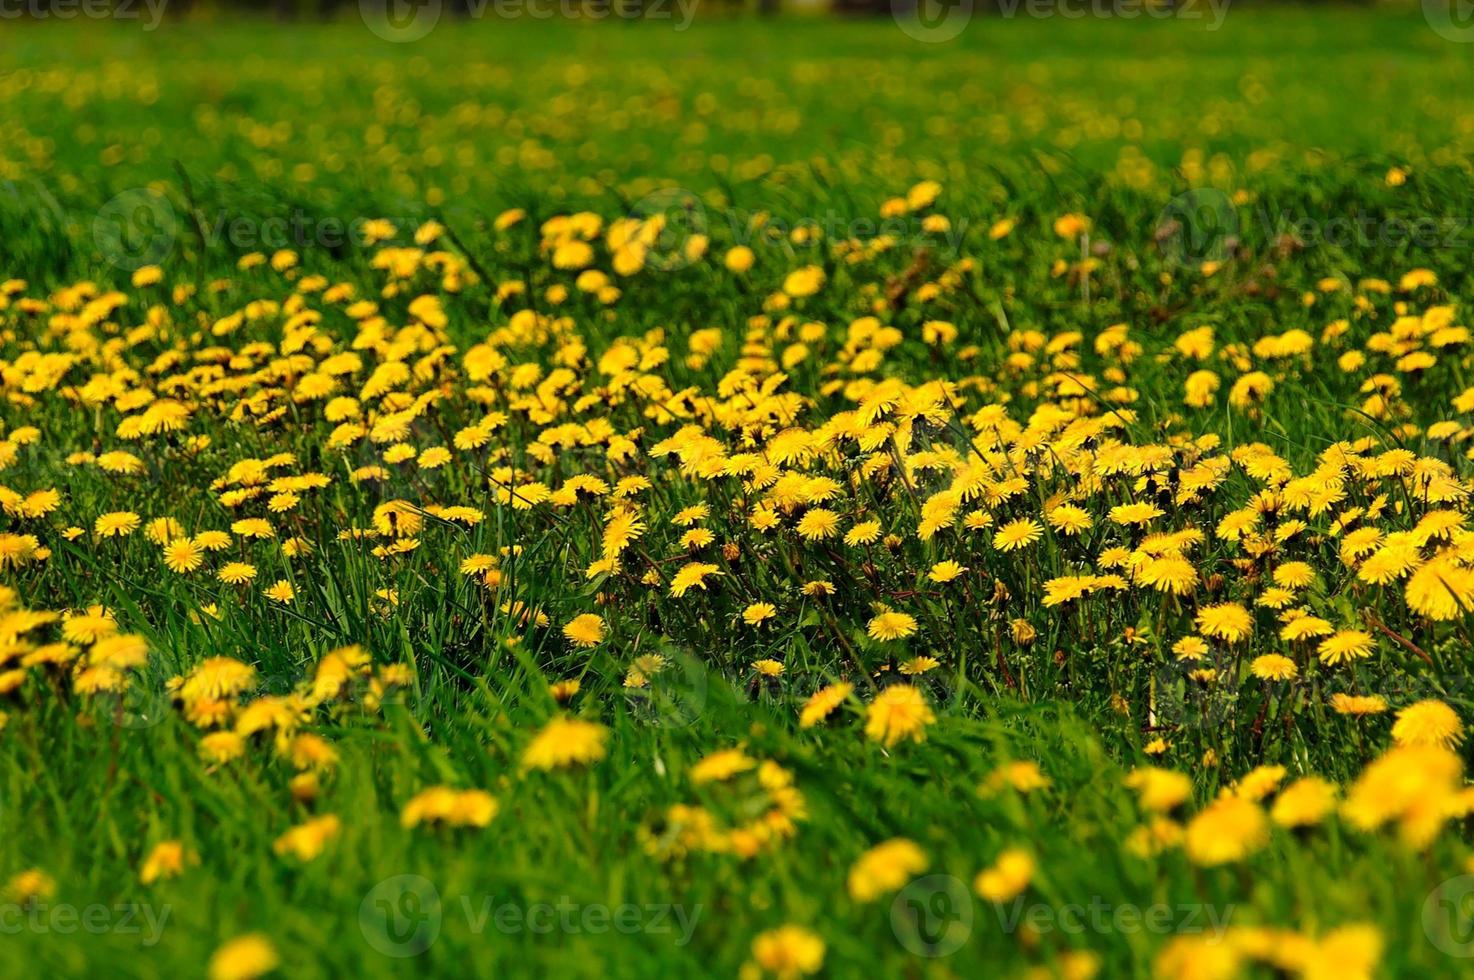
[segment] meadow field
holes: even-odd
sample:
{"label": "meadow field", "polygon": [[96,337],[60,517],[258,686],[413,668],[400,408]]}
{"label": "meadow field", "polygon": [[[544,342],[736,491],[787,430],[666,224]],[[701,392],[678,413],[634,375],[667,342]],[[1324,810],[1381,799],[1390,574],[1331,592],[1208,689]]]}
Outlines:
{"label": "meadow field", "polygon": [[1335,978],[1469,976],[1474,959],[1474,791],[1466,777],[1474,592],[1474,351],[1466,319],[1474,293],[1474,42],[1424,8],[1188,8],[1170,17],[975,16],[943,44],[895,20],[443,17],[422,37],[396,42],[370,16],[285,25],[215,16],[0,25],[0,977],[526,976]]}

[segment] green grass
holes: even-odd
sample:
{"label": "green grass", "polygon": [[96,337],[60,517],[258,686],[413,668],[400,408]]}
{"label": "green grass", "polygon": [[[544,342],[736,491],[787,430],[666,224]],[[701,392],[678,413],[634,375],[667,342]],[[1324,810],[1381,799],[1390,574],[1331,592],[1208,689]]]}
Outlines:
{"label": "green grass", "polygon": [[[1389,744],[1392,714],[1349,720],[1325,708],[1331,692],[1385,693],[1393,710],[1432,696],[1470,716],[1467,617],[1436,621],[1406,606],[1398,586],[1365,587],[1339,559],[1329,515],[1262,561],[1211,532],[1261,487],[1239,466],[1207,502],[1173,509],[1169,525],[1207,531],[1192,564],[1222,582],[1177,600],[1139,588],[1077,606],[1044,608],[1042,585],[1141,535],[1107,525],[1104,509],[1147,493],[1123,476],[1092,496],[1097,527],[1079,539],[1051,534],[1021,557],[959,527],[926,542],[914,534],[925,498],[948,486],[942,474],[846,482],[865,453],[823,463],[848,523],[877,516],[905,540],[861,549],[754,532],[746,521],[759,489],[693,477],[649,451],[687,421],[608,391],[606,372],[578,367],[590,406],[513,414],[492,445],[553,488],[575,474],[649,475],[643,548],[661,566],[662,584],[642,585],[643,565],[590,579],[608,501],[523,510],[496,503],[486,454],[464,453],[440,471],[398,464],[383,482],[350,480],[385,447],[328,445],[338,420],[281,395],[293,380],[278,312],[218,334],[210,328],[253,301],[292,297],[301,278],[237,264],[246,253],[292,248],[303,272],[353,286],[399,328],[415,295],[440,296],[453,355],[412,383],[449,395],[415,425],[414,446],[444,445],[484,413],[456,372],[467,351],[527,308],[566,315],[594,365],[619,337],[667,344],[670,361],[648,368],[704,422],[753,322],[792,268],[824,265],[829,285],[797,309],[824,329],[787,373],[797,416],[748,433],[711,423],[731,452],[747,451],[790,424],[816,428],[860,397],[834,385],[849,327],[895,285],[974,262],[935,303],[899,303],[880,314],[904,336],[871,377],[958,382],[964,408],[919,430],[917,445],[970,453],[966,416],[997,399],[1026,423],[1052,368],[1087,372],[1095,382],[1077,410],[1099,415],[1117,384],[1134,389],[1133,443],[1215,434],[1226,452],[1263,442],[1305,476],[1331,444],[1368,437],[1442,460],[1467,479],[1465,417],[1450,404],[1474,376],[1461,345],[1416,370],[1374,352],[1365,368],[1338,364],[1402,314],[1469,302],[1474,106],[1466,52],[1409,10],[1233,9],[1218,32],[1176,21],[977,20],[955,45],[918,45],[887,21],[698,21],[695,25],[444,24],[421,43],[389,45],[355,23],[283,27],[251,22],[6,27],[0,62],[0,276],[29,283],[0,313],[4,433],[40,428],[0,480],[22,494],[56,486],[63,504],[41,521],[5,515],[6,531],[37,534],[51,556],[2,573],[24,607],[58,610],[104,605],[151,649],[124,698],[80,696],[65,671],[36,670],[0,703],[0,881],[37,866],[57,881],[45,909],[0,904],[0,975],[197,976],[221,942],[250,931],[270,937],[288,975],[737,975],[762,931],[797,922],[824,938],[828,976],[1012,976],[1088,949],[1105,977],[1148,975],[1170,935],[1224,923],[1323,933],[1364,921],[1381,930],[1385,976],[1458,976],[1464,963],[1432,941],[1423,901],[1469,859],[1462,818],[1422,850],[1344,824],[1281,830],[1246,861],[1200,868],[1177,848],[1143,859],[1123,845],[1145,819],[1123,779],[1134,766],[1159,763],[1192,774],[1198,806],[1261,763],[1348,783]],[[260,693],[285,694],[310,677],[324,651],[356,642],[379,664],[412,664],[413,684],[376,707],[359,691],[304,723],[340,753],[314,802],[293,801],[293,767],[262,738],[236,763],[211,767],[163,685],[211,656],[256,666]],[[1249,656],[1280,650],[1274,613],[1257,608],[1257,639],[1215,661],[1229,681],[1198,692],[1170,650],[1209,601],[1253,600],[1281,558],[1309,561],[1320,576],[1303,601],[1340,628],[1372,610],[1387,628],[1370,659],[1334,671],[1307,657],[1300,681],[1278,688],[1247,677]],[[575,280],[538,248],[540,221],[585,208],[613,221],[661,191],[711,239],[711,259],[621,279],[616,304],[577,292],[554,309],[546,290]],[[808,807],[794,837],[757,856],[657,853],[670,806],[701,802],[738,820],[759,813],[749,784],[693,787],[688,771],[707,753],[737,745],[790,771]],[[261,515],[315,548],[293,560],[272,543],[233,542],[223,558],[255,562],[259,577],[242,589],[167,571],[145,533],[97,541],[94,518],[123,509],[178,519],[190,533]],[[939,180],[951,235],[908,229],[896,248],[852,265],[824,248],[752,234],[752,215],[854,231],[922,179]],[[424,271],[391,292],[370,248],[337,232],[390,217],[400,246],[431,217],[450,229],[441,244],[481,281],[453,289]],[[1168,202],[1191,187],[1228,195],[1242,250],[1211,276],[1159,236]],[[282,452],[335,481],[286,514],[222,506],[218,481],[235,462]],[[558,709],[547,683],[578,677],[573,712],[609,727],[609,757],[588,768],[528,773],[521,753]],[[916,653],[942,662],[916,681],[938,716],[923,742],[883,747],[864,738],[864,704]],[[124,441],[116,404],[84,404],[67,389],[101,374],[196,406],[185,432]],[[379,503],[474,505],[488,516],[474,529],[427,517],[418,550],[384,561],[340,531],[368,527]],[[436,784],[491,791],[501,812],[481,831],[400,827],[404,802]],[[903,835],[929,855],[921,880],[866,903],[846,892],[846,873],[865,849]],[[670,516],[698,501],[710,506],[720,584],[673,600],[666,588],[683,552]],[[639,462],[613,466],[596,446],[531,450],[544,426],[603,417],[621,433],[643,427]],[[1179,334],[1204,324],[1215,328],[1223,390],[1211,408],[1184,407]],[[1297,221],[1337,216],[1395,229],[1432,221],[1438,240],[1284,241]],[[1020,900],[997,906],[973,894],[974,876],[1014,845],[1032,851],[1040,869]],[[1344,509],[1388,493],[1386,530],[1407,530],[1430,508],[1405,479],[1350,481]],[[341,817],[342,833],[306,864],[273,853],[278,835],[324,812]],[[1034,514],[1080,479],[1034,460],[1026,494],[998,508],[999,522]],[[57,292],[86,279],[125,295],[116,312],[79,327]],[[171,838],[199,854],[199,867],[147,888],[137,875],[152,845]],[[1053,785],[1033,795],[977,793],[990,772],[1012,760],[1035,760]],[[1030,333],[1083,335],[1078,365],[1010,363]],[[155,359],[218,347],[249,387],[201,391],[214,377]],[[801,729],[797,711],[814,689],[842,677],[858,689],[827,725]],[[865,628],[880,601],[916,614],[921,632],[905,645],[872,642]],[[79,354],[62,384],[27,387],[17,358],[35,348]],[[942,956],[905,923],[913,906],[971,923]],[[385,941],[382,901],[439,932],[423,952]],[[461,559],[517,546],[496,594],[456,571]],[[360,328],[343,307],[308,295],[333,352],[348,348]],[[1281,360],[1249,353],[1256,339],[1298,328],[1319,341],[1313,352]],[[610,637],[590,652],[569,644],[559,627],[588,611],[605,617]],[[1224,396],[1248,369],[1272,371],[1275,390],[1247,411]],[[517,336],[504,344],[510,362],[554,368],[558,342]],[[67,456],[122,448],[142,458],[141,473],[113,476]],[[634,658],[659,651],[673,660],[648,691],[624,685]],[[1367,410],[1364,383],[1380,370],[1402,386],[1385,418]],[[1437,286],[1385,296],[1361,282],[1433,270]],[[925,571],[946,557],[968,565],[967,592],[928,585]],[[707,326],[725,331],[710,363],[686,363],[689,337]],[[1093,219],[1089,242],[1063,241],[1050,228],[1068,211]],[[1093,342],[1121,322],[1142,351],[1129,361]],[[758,254],[750,276],[730,275],[717,258],[742,241]],[[743,608],[764,599],[782,610],[762,631],[742,625]],[[500,604],[512,598],[547,613],[549,626],[525,626]],[[355,394],[384,352],[369,343],[344,394]],[[254,391],[284,418],[259,426],[242,407]],[[928,320],[957,324],[950,348],[922,340]],[[781,680],[760,680],[749,665],[767,656],[786,664]],[[134,267],[161,264],[164,285],[132,287]],[[260,594],[281,577],[296,585],[290,608]],[[97,906],[95,930],[49,917]],[[524,921],[546,905],[560,918],[547,932]],[[503,232],[492,221],[513,206],[530,218]],[[628,905],[629,928],[588,929]],[[1032,646],[1011,639],[1015,617],[1038,630]],[[836,587],[822,602],[799,591],[814,578]],[[1340,347],[1321,332],[1338,318],[1351,324]],[[528,292],[499,303],[495,286],[513,279]],[[1426,426],[1457,419],[1458,435],[1434,439]]]}

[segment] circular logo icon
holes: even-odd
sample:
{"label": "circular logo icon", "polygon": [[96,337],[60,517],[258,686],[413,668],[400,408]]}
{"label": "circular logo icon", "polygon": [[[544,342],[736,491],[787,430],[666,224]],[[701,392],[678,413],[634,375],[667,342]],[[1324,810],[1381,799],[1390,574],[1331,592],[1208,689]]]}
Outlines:
{"label": "circular logo icon", "polygon": [[361,18],[370,31],[382,39],[394,43],[410,43],[421,39],[428,35],[437,25],[442,13],[443,0],[359,0],[359,10]]}
{"label": "circular logo icon", "polygon": [[1231,722],[1238,706],[1238,693],[1223,688],[1205,686],[1189,677],[1193,666],[1191,662],[1174,662],[1160,664],[1154,671],[1154,721],[1157,726],[1187,729],[1216,729]]}
{"label": "circular logo icon", "polygon": [[663,272],[675,271],[690,265],[702,256],[695,246],[707,236],[708,224],[705,206],[697,195],[683,188],[670,188],[651,192],[631,207],[629,217],[641,223],[633,232],[634,240],[644,250],[644,267]]}
{"label": "circular logo icon", "polygon": [[384,955],[397,958],[410,958],[424,953],[437,939],[441,928],[442,912],[440,897],[434,884],[423,876],[408,874],[383,879],[366,894],[360,905],[359,924],[364,939],[372,948]]}
{"label": "circular logo icon", "polygon": [[136,188],[122,192],[103,205],[93,219],[93,240],[104,260],[116,267],[131,270],[162,262],[173,249],[178,231],[178,221],[174,208],[167,198],[142,188]]}
{"label": "circular logo icon", "polygon": [[687,727],[699,718],[705,709],[708,696],[709,679],[706,667],[697,657],[684,652],[666,652],[664,669],[648,677],[646,686],[625,688],[626,696],[634,716],[649,725],[677,729]]}
{"label": "circular logo icon", "polygon": [[962,881],[952,875],[934,874],[915,879],[897,894],[891,905],[890,916],[893,932],[903,947],[915,955],[930,958],[946,957],[960,949],[973,931],[974,907],[970,892]]}
{"label": "circular logo icon", "polygon": [[109,712],[109,716],[118,727],[133,730],[141,730],[153,727],[161,723],[171,709],[171,697],[161,678],[154,671],[137,671],[131,673],[126,687],[122,692],[110,695],[110,702],[106,706]]}
{"label": "circular logo icon", "polygon": [[1456,43],[1467,43],[1474,42],[1474,4],[1467,0],[1423,0],[1422,5],[1425,19],[1434,32],[1444,39]]}
{"label": "circular logo icon", "polygon": [[1422,911],[1422,922],[1425,934],[1437,950],[1451,957],[1464,958],[1474,956],[1474,875],[1462,875],[1445,880],[1426,897]]}
{"label": "circular logo icon", "polygon": [[971,21],[974,10],[974,0],[891,0],[891,10],[893,18],[903,33],[915,40],[925,43],[943,43],[954,39],[960,35]]}
{"label": "circular logo icon", "polygon": [[1238,213],[1227,194],[1214,188],[1198,188],[1178,194],[1167,203],[1157,220],[1157,239],[1168,261],[1183,266],[1193,266],[1209,261],[1223,261],[1229,258],[1239,230]]}

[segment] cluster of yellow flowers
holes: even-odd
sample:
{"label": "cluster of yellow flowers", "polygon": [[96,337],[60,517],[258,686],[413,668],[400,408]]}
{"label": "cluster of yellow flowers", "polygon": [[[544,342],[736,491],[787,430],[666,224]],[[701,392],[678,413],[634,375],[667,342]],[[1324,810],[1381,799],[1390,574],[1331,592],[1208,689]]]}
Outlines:
{"label": "cluster of yellow flowers", "polygon": [[[1106,692],[1154,756],[1176,757],[1179,768],[1141,766],[1130,777],[1145,819],[1125,846],[1144,859],[1178,848],[1201,867],[1239,862],[1265,847],[1274,828],[1310,828],[1336,815],[1363,832],[1393,825],[1405,843],[1422,848],[1474,804],[1456,753],[1464,723],[1441,696],[1389,701],[1389,680],[1442,667],[1474,598],[1470,486],[1453,466],[1474,432],[1474,387],[1436,410],[1418,387],[1469,343],[1455,307],[1430,301],[1437,277],[1412,269],[1397,282],[1323,280],[1303,305],[1329,311],[1319,338],[1300,328],[1225,344],[1205,325],[1164,342],[1122,323],[1087,332],[1007,328],[993,349],[956,324],[977,265],[968,259],[886,280],[874,260],[887,242],[831,242],[824,263],[768,270],[745,244],[710,262],[706,234],[672,238],[665,217],[606,219],[589,211],[532,221],[516,210],[495,221],[499,253],[524,245],[535,264],[498,282],[427,222],[403,245],[387,221],[371,260],[378,291],[309,271],[295,252],[246,255],[235,277],[197,286],[142,268],[127,293],[84,282],[41,295],[21,280],[0,284],[0,391],[13,414],[60,408],[67,424],[10,427],[0,440],[1,571],[25,584],[0,592],[0,696],[19,706],[60,691],[124,708],[127,694],[158,672],[210,765],[224,768],[256,748],[292,767],[292,795],[312,803],[339,754],[313,725],[380,710],[388,692],[415,687],[417,663],[378,663],[364,646],[332,647],[289,685],[262,687],[259,665],[218,651],[165,668],[137,613],[101,603],[56,613],[25,609],[20,596],[68,607],[64,574],[187,582],[199,625],[230,617],[306,631],[357,605],[378,622],[453,600],[460,622],[484,622],[499,651],[536,657],[559,709],[521,739],[522,777],[601,763],[612,739],[583,683],[596,657],[614,657],[631,692],[662,686],[676,671],[640,640],[649,632],[693,648],[720,634],[756,693],[780,701],[802,729],[846,728],[890,754],[928,738],[948,675],[1028,697],[1067,675]],[[641,830],[649,851],[670,859],[698,851],[751,858],[794,837],[808,810],[792,772],[739,746],[711,752],[685,774],[695,801],[675,804]],[[1395,709],[1391,747],[1349,787],[1261,765],[1190,817],[1188,764],[1216,765],[1235,733],[1317,717],[1322,707],[1359,726]],[[757,305],[738,327],[661,328],[625,308],[671,262],[739,284]],[[1279,394],[1334,374],[1361,397],[1352,417],[1376,425],[1295,461],[1265,407]],[[1376,934],[1354,925],[1319,937],[1247,929],[1210,954],[1316,976],[1327,961],[1368,968],[1380,951]],[[403,827],[487,828],[500,808],[491,792],[434,784],[401,804]],[[849,870],[848,893],[862,903],[895,891],[930,865],[920,845],[900,837],[872,848]],[[752,967],[790,977],[819,969],[825,943],[797,925],[755,939]],[[1167,713],[1168,686],[1208,705],[1255,688],[1260,718],[1226,717],[1220,742]],[[1041,872],[1027,848],[1008,848],[976,875],[975,892],[994,903],[1020,895]],[[280,835],[276,853],[310,862],[342,831],[338,816],[321,813]],[[942,232],[941,186],[927,182],[886,204]],[[164,840],[142,865],[144,883],[183,873],[194,856]],[[1039,769],[1023,764],[997,773],[984,792],[1045,792]],[[1202,949],[1184,941],[1161,953],[1162,973],[1188,976]],[[787,659],[798,634],[837,653],[822,670]],[[1082,214],[1055,222],[1064,239],[1089,232]],[[274,962],[249,936],[232,957]],[[1180,406],[1146,400],[1149,390],[1182,390]],[[43,893],[42,878],[12,882],[12,891]],[[1220,418],[1253,440],[1225,443]],[[329,583],[329,560],[357,569]],[[1107,665],[1071,651],[1106,650]]]}

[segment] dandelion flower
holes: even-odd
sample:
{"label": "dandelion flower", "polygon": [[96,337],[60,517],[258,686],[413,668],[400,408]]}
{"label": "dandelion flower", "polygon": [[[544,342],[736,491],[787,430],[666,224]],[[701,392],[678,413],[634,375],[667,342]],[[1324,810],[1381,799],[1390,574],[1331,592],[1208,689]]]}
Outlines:
{"label": "dandelion flower", "polygon": [[994,534],[993,545],[998,551],[1009,552],[1021,549],[1039,540],[1043,533],[1043,527],[1037,522],[1028,518],[1020,518],[1002,526]]}
{"label": "dandelion flower", "polygon": [[[824,941],[815,933],[801,926],[791,924],[761,933],[753,940],[751,949],[754,963],[761,969],[776,976],[780,980],[790,980],[818,973],[823,965],[826,949]],[[728,265],[733,265],[729,252]]]}
{"label": "dandelion flower", "polygon": [[810,728],[827,718],[834,710],[848,698],[853,691],[853,685],[847,682],[838,682],[820,689],[813,694],[805,703],[800,712],[800,728]]}
{"label": "dandelion flower", "polygon": [[1254,659],[1250,666],[1251,673],[1257,678],[1264,680],[1277,681],[1287,680],[1295,678],[1298,673],[1298,668],[1293,660],[1280,654],[1264,654]]}
{"label": "dandelion flower", "polygon": [[1434,699],[1427,699],[1411,705],[1398,712],[1392,731],[1393,740],[1400,746],[1423,746],[1434,745],[1450,749],[1463,741],[1463,725],[1457,713],[1447,703]]}
{"label": "dandelion flower", "polygon": [[121,511],[103,514],[96,519],[94,526],[94,532],[100,537],[109,538],[129,535],[140,526],[141,520],[137,514],[129,511]]}
{"label": "dandelion flower", "polygon": [[1184,843],[1188,858],[1198,865],[1211,866],[1239,861],[1263,847],[1268,842],[1268,822],[1262,809],[1252,801],[1236,796],[1227,796],[1217,799],[1191,820],[1186,827]]}
{"label": "dandelion flower", "polygon": [[216,575],[222,583],[233,585],[248,582],[256,577],[257,571],[253,565],[242,562],[231,562],[222,567]]}
{"label": "dandelion flower", "polygon": [[605,637],[605,623],[598,615],[586,613],[576,617],[563,627],[563,635],[576,646],[586,648],[597,646]]}
{"label": "dandelion flower", "polygon": [[219,947],[211,957],[208,967],[208,980],[254,980],[276,969],[281,962],[274,947],[267,938],[259,934],[247,934],[228,941]]}
{"label": "dandelion flower", "polygon": [[180,574],[192,572],[199,568],[203,562],[203,549],[193,541],[182,537],[167,544],[163,550],[164,565],[171,571]]}
{"label": "dandelion flower", "polygon": [[523,752],[522,765],[526,768],[546,771],[597,762],[605,757],[609,730],[599,724],[565,716],[559,716],[550,721],[533,739]]}
{"label": "dandelion flower", "polygon": [[868,623],[867,632],[871,638],[880,641],[903,639],[912,635],[917,631],[918,625],[914,617],[906,613],[894,611],[887,611],[873,617]]}
{"label": "dandelion flower", "polygon": [[1035,869],[1034,859],[1028,852],[1020,848],[1010,848],[999,855],[993,866],[979,873],[974,884],[975,891],[986,900],[998,903],[1008,902],[1024,891],[1031,880]]}
{"label": "dandelion flower", "polygon": [[925,738],[925,727],[935,721],[935,716],[920,690],[908,684],[895,684],[878,694],[867,710],[866,736],[889,747],[904,739],[920,742]]}
{"label": "dandelion flower", "polygon": [[749,605],[742,614],[743,621],[750,626],[758,626],[776,615],[777,609],[772,603],[762,602],[756,602]]}
{"label": "dandelion flower", "polygon": [[1370,634],[1359,630],[1341,630],[1323,640],[1319,645],[1317,650],[1320,661],[1328,665],[1335,665],[1370,656],[1374,648],[1374,641]]}
{"label": "dandelion flower", "polygon": [[869,902],[908,883],[913,877],[926,869],[928,862],[926,855],[915,842],[904,838],[896,838],[872,847],[857,859],[848,873],[847,884],[849,893],[856,902]]}
{"label": "dandelion flower", "polygon": [[1253,630],[1253,619],[1249,612],[1240,605],[1233,603],[1225,603],[1203,607],[1197,617],[1197,627],[1204,635],[1220,638],[1232,643],[1244,639]]}
{"label": "dandelion flower", "polygon": [[952,581],[964,574],[968,568],[953,560],[945,560],[932,566],[928,576],[931,581],[944,584]]}

